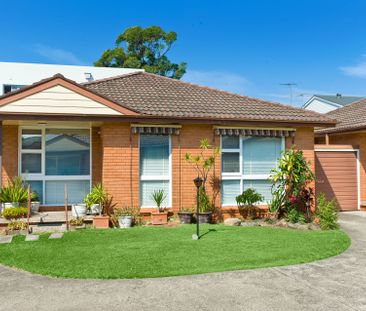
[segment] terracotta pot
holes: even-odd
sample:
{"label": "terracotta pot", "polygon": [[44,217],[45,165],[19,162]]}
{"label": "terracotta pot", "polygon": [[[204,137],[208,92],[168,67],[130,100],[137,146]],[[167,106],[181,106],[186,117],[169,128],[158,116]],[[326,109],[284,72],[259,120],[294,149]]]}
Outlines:
{"label": "terracotta pot", "polygon": [[94,216],[93,219],[93,226],[96,228],[109,228],[109,216]]}
{"label": "terracotta pot", "polygon": [[181,224],[190,224],[192,223],[193,213],[194,212],[178,212],[178,216]]}
{"label": "terracotta pot", "polygon": [[162,225],[167,224],[168,220],[168,213],[166,212],[152,212],[151,215],[151,221],[153,225]]}

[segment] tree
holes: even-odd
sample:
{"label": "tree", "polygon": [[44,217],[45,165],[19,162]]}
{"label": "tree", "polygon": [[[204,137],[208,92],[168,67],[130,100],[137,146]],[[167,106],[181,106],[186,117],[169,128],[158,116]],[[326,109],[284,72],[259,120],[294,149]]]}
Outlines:
{"label": "tree", "polygon": [[177,38],[176,32],[165,32],[160,26],[153,26],[142,28],[138,25],[127,29],[117,37],[115,44],[115,48],[105,50],[97,61],[94,62],[94,66],[103,67],[141,68],[148,72],[172,78],[179,79],[186,73],[186,63],[182,62],[179,64],[171,63],[166,55]]}

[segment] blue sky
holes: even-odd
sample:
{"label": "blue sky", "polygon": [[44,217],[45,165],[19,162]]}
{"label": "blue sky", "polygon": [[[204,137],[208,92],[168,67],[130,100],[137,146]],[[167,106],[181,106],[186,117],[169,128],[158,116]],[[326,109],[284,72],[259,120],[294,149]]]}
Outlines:
{"label": "blue sky", "polygon": [[269,1],[142,1],[73,1],[65,0],[56,2],[39,0],[19,1],[1,2],[0,23],[1,34],[0,45],[0,61],[30,62],[91,65],[106,48],[112,47],[116,36],[126,28],[135,25],[145,26],[158,25],[167,30],[175,30],[179,39],[168,56],[175,62],[185,61],[189,64],[184,80],[283,103],[290,103],[288,87],[279,85],[287,82],[295,83],[293,105],[301,105],[312,93],[366,95],[366,1],[349,0],[287,1],[283,0]]}

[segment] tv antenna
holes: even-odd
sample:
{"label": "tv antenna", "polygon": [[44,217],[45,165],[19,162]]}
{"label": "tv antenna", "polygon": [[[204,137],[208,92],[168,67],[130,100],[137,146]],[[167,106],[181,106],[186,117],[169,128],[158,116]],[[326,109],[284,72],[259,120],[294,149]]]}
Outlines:
{"label": "tv antenna", "polygon": [[289,88],[290,94],[290,103],[292,106],[293,102],[293,86],[297,86],[297,84],[295,83],[280,83],[280,85],[285,86],[287,86]]}

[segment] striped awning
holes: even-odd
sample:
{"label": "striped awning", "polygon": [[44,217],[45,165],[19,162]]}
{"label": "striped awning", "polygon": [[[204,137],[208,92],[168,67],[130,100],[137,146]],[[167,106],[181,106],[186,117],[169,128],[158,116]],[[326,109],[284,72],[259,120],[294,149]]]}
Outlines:
{"label": "striped awning", "polygon": [[279,129],[259,129],[229,128],[215,128],[215,135],[240,136],[249,136],[270,137],[295,137],[295,130]]}
{"label": "striped awning", "polygon": [[162,135],[179,135],[180,133],[181,126],[167,126],[161,125],[163,126],[159,126],[153,125],[155,126],[143,125],[131,125],[131,132],[134,134],[141,134]]}

